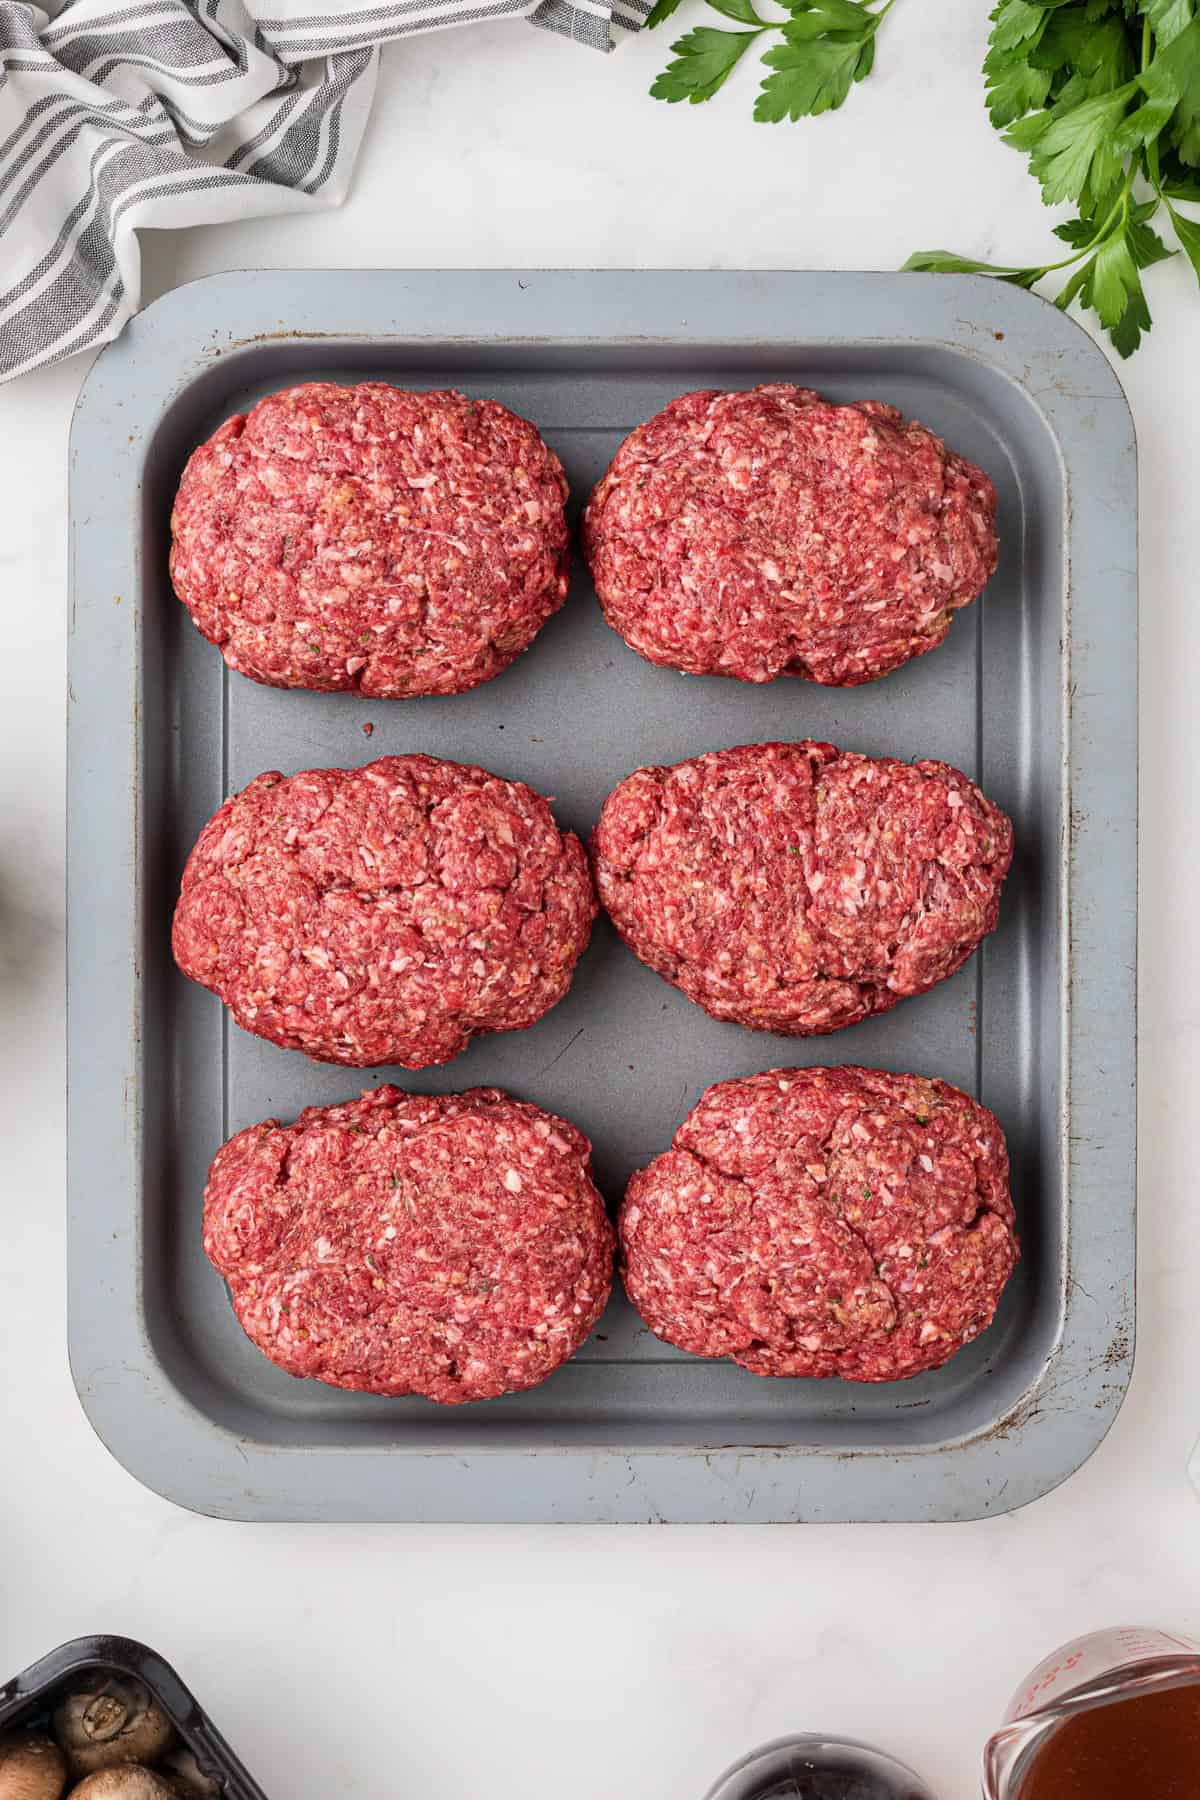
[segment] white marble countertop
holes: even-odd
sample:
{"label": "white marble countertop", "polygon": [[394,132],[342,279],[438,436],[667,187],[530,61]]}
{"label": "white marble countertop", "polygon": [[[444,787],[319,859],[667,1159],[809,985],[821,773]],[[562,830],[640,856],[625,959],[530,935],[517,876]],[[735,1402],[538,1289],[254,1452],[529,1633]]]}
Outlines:
{"label": "white marble countertop", "polygon": [[[6,1425],[0,1462],[0,1679],[67,1637],[102,1628],[144,1638],[175,1662],[275,1800],[368,1796],[693,1800],[731,1757],[770,1735],[810,1726],[872,1738],[918,1765],[944,1800],[971,1800],[981,1743],[1025,1670],[1058,1641],[1103,1622],[1158,1622],[1200,1633],[1200,1510],[1185,1469],[1200,1423],[1200,1209],[1189,1148],[1200,1083],[1200,963],[1191,945],[1200,869],[1200,727],[1189,669],[1200,664],[1197,354],[1200,300],[1183,260],[1151,273],[1156,328],[1123,374],[1139,430],[1142,480],[1141,1259],[1138,1364],[1129,1400],[1106,1443],[1065,1487],[1017,1515],[958,1527],[495,1528],[279,1527],[220,1524],[180,1511],[139,1487],[94,1439],[73,1394],[65,1351],[63,1255],[63,819],[67,425],[84,366],[79,360],[0,390],[0,557],[5,645],[0,664],[0,1080],[5,1122],[0,1230],[0,1357]],[[943,243],[981,255],[1045,255],[1049,224],[1023,162],[988,127],[978,79],[986,6],[910,0],[889,21],[876,75],[839,115],[795,126],[754,126],[750,70],[707,108],[665,108],[645,96],[667,47],[662,33],[602,58],[517,24],[426,38],[388,54],[356,186],[340,213],[146,238],[146,298],[206,271],[251,265],[895,267],[913,247]]]}

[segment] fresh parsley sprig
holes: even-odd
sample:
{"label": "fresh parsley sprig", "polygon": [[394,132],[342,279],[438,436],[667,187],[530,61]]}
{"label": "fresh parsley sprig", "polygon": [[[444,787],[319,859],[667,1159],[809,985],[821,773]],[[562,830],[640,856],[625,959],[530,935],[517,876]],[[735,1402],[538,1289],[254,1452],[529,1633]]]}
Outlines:
{"label": "fresh parsley sprig", "polygon": [[[817,115],[841,107],[855,83],[864,79],[873,67],[877,29],[896,0],[780,0],[789,16],[782,20],[763,19],[752,0],[707,0],[712,10],[746,29],[733,31],[707,26],[695,27],[671,46],[673,59],[651,86],[651,94],[660,100],[698,104],[712,99],[751,46],[768,34],[774,35],[761,63],[772,72],[763,79],[754,108],[754,118],[765,123]],[[651,29],[675,14],[681,0],[658,0],[646,23]]]}
{"label": "fresh parsley sprig", "polygon": [[1149,221],[1166,222],[1200,278],[1200,224],[1179,207],[1200,200],[1200,0],[999,0],[991,14],[992,26],[984,68],[991,119],[1007,143],[1026,153],[1047,205],[1070,203],[1077,214],[1053,229],[1071,254],[1038,266],[1020,267],[979,262],[947,251],[922,251],[910,258],[905,268],[946,272],[979,272],[1029,288],[1052,274],[1070,271],[1055,300],[1064,309],[1076,301],[1095,312],[1122,356],[1131,355],[1152,323],[1141,276],[1144,270],[1175,254]]}

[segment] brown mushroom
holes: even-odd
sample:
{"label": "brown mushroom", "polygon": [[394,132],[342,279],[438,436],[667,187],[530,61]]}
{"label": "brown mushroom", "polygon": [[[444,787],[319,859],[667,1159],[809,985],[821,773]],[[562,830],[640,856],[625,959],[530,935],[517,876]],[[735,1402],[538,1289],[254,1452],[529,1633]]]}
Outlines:
{"label": "brown mushroom", "polygon": [[109,1767],[89,1775],[71,1790],[67,1800],[179,1800],[180,1791],[169,1778],[136,1763]]}
{"label": "brown mushroom", "polygon": [[162,1767],[175,1783],[186,1800],[220,1800],[222,1789],[219,1783],[203,1770],[190,1748],[179,1744],[164,1760]]}
{"label": "brown mushroom", "polygon": [[67,1782],[67,1766],[65,1757],[59,1747],[47,1737],[34,1734],[22,1734],[0,1739],[0,1800],[60,1800]]}
{"label": "brown mushroom", "polygon": [[55,1710],[53,1721],[54,1736],[66,1754],[71,1774],[77,1778],[105,1768],[127,1763],[146,1764],[156,1761],[172,1745],[174,1730],[161,1707],[142,1683],[130,1677],[101,1673],[87,1684],[71,1691]]}

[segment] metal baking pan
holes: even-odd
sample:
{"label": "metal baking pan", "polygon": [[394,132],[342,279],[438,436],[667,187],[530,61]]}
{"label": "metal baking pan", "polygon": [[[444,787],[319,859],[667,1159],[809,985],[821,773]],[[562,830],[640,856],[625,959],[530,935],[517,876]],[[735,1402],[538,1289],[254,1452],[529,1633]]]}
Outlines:
{"label": "metal baking pan", "polygon": [[144,1684],[166,1712],[183,1744],[191,1749],[202,1769],[216,1779],[226,1800],[267,1800],[265,1795],[177,1673],[158,1653],[138,1642],[118,1636],[91,1635],[61,1645],[0,1687],[0,1733],[47,1730],[55,1704],[78,1680],[100,1673],[133,1677]]}
{"label": "metal baking pan", "polygon": [[[216,275],[160,299],[99,357],[83,389],[71,441],[72,587],[69,777],[70,1341],[75,1382],[96,1431],[139,1479],[190,1508],[242,1519],[694,1521],[958,1519],[1006,1510],[1046,1492],[1090,1455],[1114,1417],[1130,1374],[1133,1336],[1136,713],[1135,445],[1127,405],[1106,359],[1077,326],[1029,294],[974,278],[852,273],[279,273]],[[1018,850],[998,933],[952,982],[831,1039],[792,1042],[714,1022],[634,960],[601,921],[568,998],[530,1032],[482,1039],[451,1067],[396,1079],[423,1092],[494,1083],[574,1119],[595,1142],[598,1179],[612,1202],[712,1081],[786,1063],[850,1061],[936,1074],[969,1088],[1000,1115],[1009,1137],[1025,1257],[992,1329],[939,1372],[896,1386],[759,1380],[729,1364],[689,1359],[649,1336],[619,1294],[582,1354],[537,1391],[467,1408],[351,1395],[284,1376],[246,1341],[200,1245],[200,1204],[207,1163],[224,1137],[251,1122],[351,1096],[363,1082],[243,1034],[172,966],[168,926],[186,851],[220,800],[265,769],[347,764],[412,749],[477,762],[556,796],[559,819],[586,834],[611,786],[632,768],[747,741],[805,736],[872,753],[942,757],[963,768],[1015,817]],[[957,619],[943,648],[874,685],[848,691],[685,678],[642,662],[604,624],[581,565],[568,603],[509,672],[467,696],[388,702],[267,690],[231,674],[189,623],[167,582],[168,512],[184,458],[225,416],[296,380],[372,378],[491,394],[533,419],[564,459],[577,506],[626,432],[682,390],[794,379],[839,398],[882,397],[916,416],[990,471],[1000,492],[1001,566],[984,599]]]}

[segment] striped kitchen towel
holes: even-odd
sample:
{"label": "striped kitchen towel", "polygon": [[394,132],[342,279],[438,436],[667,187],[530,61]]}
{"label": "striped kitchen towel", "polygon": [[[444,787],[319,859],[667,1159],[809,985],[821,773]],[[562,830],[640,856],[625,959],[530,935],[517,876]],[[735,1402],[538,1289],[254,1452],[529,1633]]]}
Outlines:
{"label": "striped kitchen towel", "polygon": [[23,0],[0,0],[0,381],[110,340],[138,307],[140,283],[139,227],[177,227],[338,205],[346,194],[373,96],[380,46],[397,38],[486,20],[520,18],[602,50],[612,49],[615,29],[637,29],[650,10],[650,0],[316,0],[72,0],[53,17]]}

